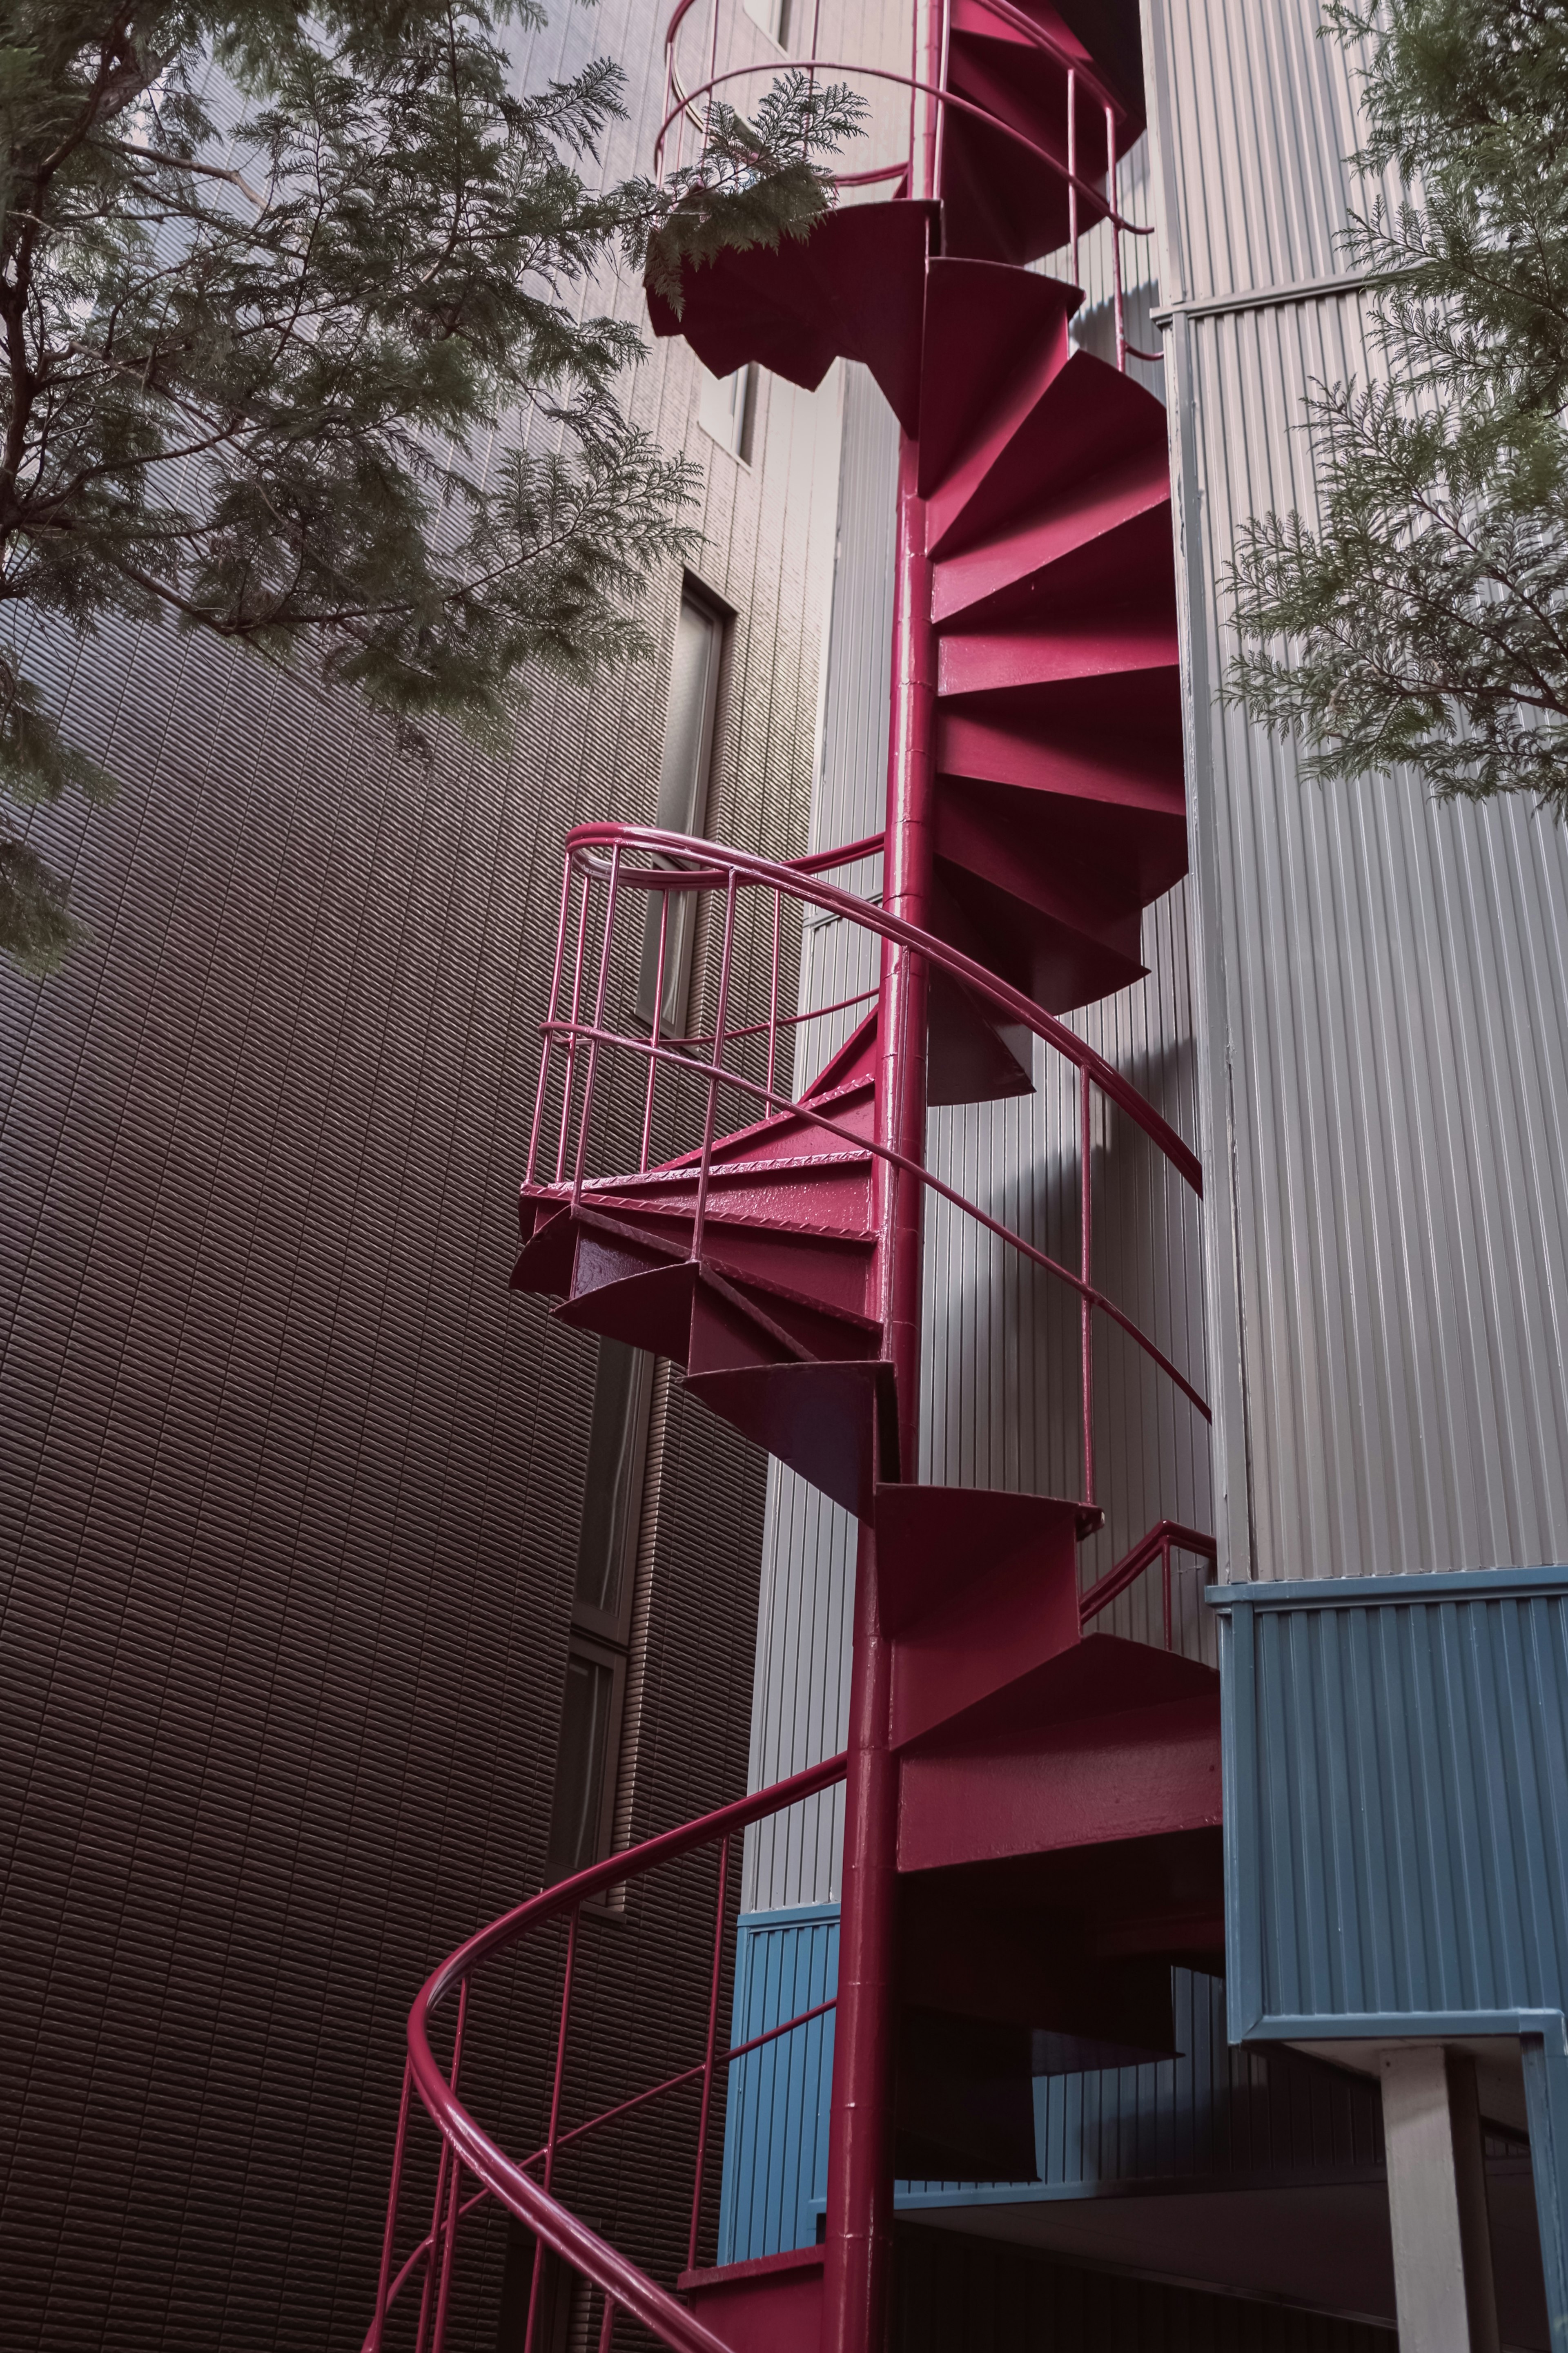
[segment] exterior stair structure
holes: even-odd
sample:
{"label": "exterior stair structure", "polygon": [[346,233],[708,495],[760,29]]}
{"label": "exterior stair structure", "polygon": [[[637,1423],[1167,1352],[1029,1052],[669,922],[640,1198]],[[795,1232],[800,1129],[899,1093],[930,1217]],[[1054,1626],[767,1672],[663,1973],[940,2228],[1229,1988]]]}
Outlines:
{"label": "exterior stair structure", "polygon": [[[1171,1966],[1211,1966],[1223,1947],[1218,1676],[1184,1656],[1080,1629],[1077,1546],[1100,1516],[1068,1500],[914,1485],[915,1465],[900,1462],[876,1217],[877,1017],[859,1027],[793,1109],[772,1112],[712,1146],[696,1256],[701,1153],[643,1172],[524,1187],[514,1287],[552,1297],[561,1321],[673,1358],[698,1399],[876,1529],[881,1635],[890,1646],[899,1816],[897,2170],[910,2178],[1005,2182],[1034,2177],[1034,2078],[1172,2052]],[[1140,918],[1185,871],[1186,838],[1165,412],[1152,396],[1068,339],[1079,290],[1021,267],[1068,242],[1067,123],[1069,59],[1108,77],[1047,0],[952,0],[948,87],[992,118],[944,109],[939,203],[867,202],[829,214],[809,237],[689,268],[680,318],[650,295],[655,330],[683,336],[717,375],[754,361],[810,389],[838,356],[863,361],[916,443],[938,645],[933,935],[1055,1015],[1089,1005],[1141,977]],[[733,2353],[812,2353],[824,2329],[821,2251],[684,2274],[687,2305]],[[1030,1089],[1028,1042],[941,972],[929,995],[931,1102],[989,1102]],[[1078,79],[1073,144],[1079,184],[1107,174],[1107,110]],[[1115,126],[1122,148],[1142,125],[1131,94]],[[1080,187],[1079,232],[1109,209]]]}

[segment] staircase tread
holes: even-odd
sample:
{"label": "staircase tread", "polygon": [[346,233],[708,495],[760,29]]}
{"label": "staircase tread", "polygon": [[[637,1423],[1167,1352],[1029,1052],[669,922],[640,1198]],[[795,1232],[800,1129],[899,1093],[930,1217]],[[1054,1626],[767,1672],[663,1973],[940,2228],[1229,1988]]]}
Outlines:
{"label": "staircase tread", "polygon": [[[731,1176],[867,1166],[873,1156],[868,1146],[863,1149],[843,1148],[830,1153],[781,1155],[772,1158],[736,1161],[714,1159],[710,1165],[710,1181]],[[583,1190],[654,1186],[694,1185],[700,1178],[700,1166],[670,1162],[647,1171],[586,1179]]]}
{"label": "staircase tread", "polygon": [[704,2287],[763,2279],[784,2274],[823,2269],[826,2249],[821,2244],[781,2252],[732,2263],[685,2271],[678,2277],[677,2287],[680,2292],[700,2291]]}
{"label": "staircase tread", "polygon": [[[874,1248],[878,1239],[875,1229],[792,1222],[785,1224],[771,1219],[738,1215],[731,1206],[718,1207],[710,1199],[705,1222],[733,1229],[773,1234],[784,1244],[793,1238],[866,1249]],[[690,1223],[690,1213],[678,1205],[639,1200],[620,1195],[596,1196],[600,1205],[605,1200],[638,1216],[673,1218]],[[687,1255],[683,1248],[678,1255]]]}

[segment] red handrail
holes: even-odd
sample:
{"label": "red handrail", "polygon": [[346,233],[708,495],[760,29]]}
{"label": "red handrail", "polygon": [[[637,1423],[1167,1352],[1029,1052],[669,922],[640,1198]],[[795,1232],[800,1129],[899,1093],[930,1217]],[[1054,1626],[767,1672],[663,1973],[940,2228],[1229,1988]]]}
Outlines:
{"label": "red handrail", "polygon": [[1125,1556],[1081,1595],[1079,1603],[1080,1627],[1100,1613],[1131,1586],[1158,1557],[1163,1564],[1164,1647],[1172,1647],[1171,1554],[1175,1551],[1189,1552],[1214,1564],[1217,1558],[1217,1542],[1214,1536],[1165,1518],[1157,1524]]}
{"label": "red handrail", "polygon": [[[1022,1024],[1080,1070],[1146,1134],[1200,1198],[1203,1190],[1201,1162],[1183,1139],[1124,1077],[1074,1030],[971,957],[856,894],[816,881],[806,863],[779,863],[734,848],[672,832],[603,820],[576,827],[566,837],[567,858],[582,869],[591,849],[622,848],[687,860],[690,869],[683,875],[658,867],[622,871],[621,888],[721,888],[731,871],[753,886],[775,888],[919,952],[984,999],[1008,1021]],[[881,837],[873,837],[841,852],[825,853],[810,866],[850,861],[873,853]],[[608,870],[601,864],[591,870],[601,878]]]}
{"label": "red handrail", "polygon": [[[729,2353],[729,2349],[669,2294],[578,2219],[523,2169],[646,2101],[700,2077],[825,2013],[832,2003],[820,2005],[717,2057],[713,2036],[720,1974],[714,1969],[705,2057],[692,2068],[561,2135],[557,2130],[571,1981],[563,1986],[550,2137],[522,2166],[510,2159],[469,2113],[435,2057],[429,2022],[438,2005],[457,1989],[465,2011],[472,1973],[479,1964],[563,1914],[574,1925],[583,1902],[670,1862],[834,1786],[845,1778],[847,1757],[841,1755],[601,1861],[518,1905],[472,1936],[433,1971],[413,2006],[407,2029],[408,2058],[375,2312],[363,2353],[379,2353],[387,2313],[423,2257],[427,2267],[419,2337],[435,2286],[438,2347],[458,2223],[486,2196],[493,2197],[567,2263],[600,2288],[606,2298],[606,2331],[613,2310],[622,2308],[678,2353]],[[442,2156],[431,2230],[391,2275],[410,2084],[441,2134]],[[480,2184],[466,2200],[458,2196],[463,2168]]]}
{"label": "red handrail", "polygon": [[[973,118],[1021,146],[1078,195],[1088,200],[1119,232],[1145,237],[1154,233],[1152,225],[1138,225],[1127,220],[1116,210],[1112,190],[1102,192],[1079,177],[1066,164],[1004,118],[950,90],[892,69],[840,60],[813,58],[797,62],[816,71],[850,74],[892,83]],[[654,146],[654,169],[659,172],[665,139],[677,119],[688,113],[700,99],[735,80],[778,73],[777,61],[731,68],[687,91],[662,121]]]}
{"label": "red handrail", "polygon": [[[574,869],[581,879],[570,1016],[561,1018],[559,973],[544,1023],[532,1136],[540,1134],[556,1047],[564,1050],[561,1130],[554,1182],[538,1180],[536,1145],[531,1146],[524,1189],[569,1200],[574,1210],[589,1194],[613,1208],[622,1178],[586,1176],[583,1166],[600,1047],[640,1060],[646,1069],[639,1179],[686,1170],[696,1175],[697,1191],[689,1258],[702,1257],[710,1187],[717,1092],[722,1084],[754,1099],[765,1114],[785,1112],[908,1176],[1076,1293],[1079,1312],[1084,1503],[1097,1505],[1093,1384],[1093,1315],[1101,1312],[1119,1327],[1205,1419],[1213,1419],[1208,1403],[1165,1352],[1093,1282],[1091,1263],[1091,1086],[1098,1086],[1143,1132],[1194,1192],[1202,1193],[1202,1171],[1195,1155],[1135,1088],[1075,1031],[966,955],[865,899],[818,879],[818,872],[875,854],[879,836],[785,863],[664,829],[603,821],[574,828],[565,842],[566,907]],[[876,936],[907,946],[948,974],[1003,1021],[1026,1028],[1078,1069],[1080,1080],[1079,1267],[1075,1272],[930,1171],[923,1161],[852,1128],[817,1100],[787,1096],[774,1083],[778,1035],[802,1019],[845,1008],[847,998],[803,1016],[781,1017],[778,1005],[778,913],[784,895],[849,921]],[[666,914],[670,893],[723,892],[719,998],[713,1029],[674,1039],[660,1035]],[[661,894],[659,980],[652,1034],[631,1036],[606,1029],[603,1018],[614,900],[626,892]],[[773,893],[773,943],[768,1020],[729,1027],[729,997],[738,890],[742,887]],[[662,1065],[706,1084],[701,1143],[656,1173],[647,1167],[657,1072]],[[592,1023],[582,1018],[582,966],[590,888],[600,880],[609,883]],[[766,1083],[725,1064],[726,1044],[766,1034]],[[567,1183],[566,1153],[579,1057],[587,1049],[587,1076],[579,1107],[575,1162]],[[641,853],[648,863],[630,864],[627,853]],[[711,1043],[712,1060],[692,1050]]]}

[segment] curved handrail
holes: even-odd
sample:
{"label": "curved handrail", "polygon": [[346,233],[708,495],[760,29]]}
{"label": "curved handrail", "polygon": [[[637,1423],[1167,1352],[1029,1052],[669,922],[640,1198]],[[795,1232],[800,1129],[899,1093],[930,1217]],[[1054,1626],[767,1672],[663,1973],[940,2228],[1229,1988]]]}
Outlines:
{"label": "curved handrail", "polygon": [[[412,2006],[407,2031],[409,2076],[422,2104],[456,2157],[482,2187],[459,2209],[454,2193],[454,2221],[489,2193],[611,2300],[679,2353],[730,2353],[730,2349],[677,2300],[584,2224],[503,2151],[466,2108],[436,2059],[428,2031],[432,2013],[484,1960],[552,1919],[575,1912],[584,1901],[834,1786],[847,1777],[847,1755],[842,1753],[784,1780],[609,1856],[526,1900],[474,1934],[432,1972]],[[365,2353],[375,2353],[392,2295],[384,2288]],[[421,2254],[432,2249],[439,2232],[434,2230],[402,2266],[394,2287],[400,2287]]]}
{"label": "curved handrail", "polygon": [[[984,0],[994,13],[1066,70],[1076,73],[1100,105],[1113,110],[1119,123],[1127,120],[1128,108],[1121,99],[1097,78],[1087,57],[1070,53],[1058,39],[1008,0]],[[679,0],[666,30],[665,47],[673,70],[675,49],[679,28],[697,0]],[[810,68],[820,62],[813,58],[785,60]]]}
{"label": "curved handrail", "polygon": [[[858,63],[814,58],[798,62],[815,71],[857,75],[886,81],[936,100],[940,105],[958,111],[999,132],[1023,148],[1122,233],[1139,237],[1153,236],[1153,227],[1134,224],[1120,214],[1108,195],[1005,119],[953,91],[892,69]],[[765,74],[777,76],[778,61],[731,68],[685,91],[663,120],[654,143],[654,171],[661,171],[664,143],[671,126],[700,100],[730,82]]]}
{"label": "curved handrail", "polygon": [[[693,869],[680,876],[683,888],[721,887],[731,871],[752,885],[772,888],[844,917],[899,944],[917,950],[1011,1021],[1026,1027],[1082,1071],[1142,1130],[1201,1198],[1203,1188],[1201,1162],[1188,1145],[1127,1079],[1067,1025],[963,953],[839,886],[820,882],[800,864],[775,862],[742,850],[668,831],[605,820],[576,827],[567,835],[566,850],[574,862],[585,863],[583,853],[595,849],[644,849],[661,858],[684,858]],[[628,870],[621,868],[621,887],[668,888],[668,869]],[[875,852],[865,842],[830,855],[846,862]]]}

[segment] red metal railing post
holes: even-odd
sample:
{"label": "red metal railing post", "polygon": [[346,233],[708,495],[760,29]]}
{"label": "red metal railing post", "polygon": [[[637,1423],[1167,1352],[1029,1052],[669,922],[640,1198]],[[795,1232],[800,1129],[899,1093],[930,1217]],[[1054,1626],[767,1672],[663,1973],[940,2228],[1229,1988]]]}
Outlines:
{"label": "red metal railing post", "polygon": [[525,1181],[530,1187],[534,1183],[538,1143],[541,1131],[553,1039],[553,1025],[558,1018],[560,987],[570,894],[571,856],[567,852],[563,861],[563,890],[547,1018],[543,1039],[533,1118],[531,1132]]}
{"label": "red metal railing post", "polygon": [[656,1050],[649,1058],[638,1170],[646,1172],[648,1166],[656,1075],[660,1064],[657,1050],[661,1041],[661,1022],[670,892],[667,890],[659,892],[659,926],[651,1036],[651,1043]]}
{"label": "red metal railing post", "polygon": [[773,895],[773,914],[767,1071],[767,1086],[770,1096],[775,1092],[776,1053],[778,1019],[782,892],[775,883]]}
{"label": "red metal railing post", "polygon": [[1118,371],[1125,372],[1127,357],[1127,342],[1120,237],[1121,232],[1116,187],[1117,151],[1114,111],[1108,103],[1105,109],[1107,153],[1107,198],[1110,214],[1117,363]]}
{"label": "red metal railing post", "polygon": [[[574,1977],[575,1949],[580,1910],[575,1906],[570,1915],[555,2064],[547,2141],[545,2145],[543,2187],[548,2192],[552,2182]],[[541,2278],[545,2258],[544,2243],[537,2238],[522,2353],[532,2353],[540,2295]]]}
{"label": "red metal railing post", "polygon": [[[426,2328],[431,2313],[432,2289],[443,2244],[442,2217],[448,2161],[456,2168],[456,2156],[443,2133],[433,2205],[429,2252],[425,2272],[414,2353],[424,2353]],[[458,2006],[448,2083],[455,2093],[458,2077],[468,1997],[468,1981],[466,1975],[459,1985]]]}
{"label": "red metal railing post", "polygon": [[590,877],[585,870],[583,876],[574,953],[571,1018],[567,1039],[563,1102],[555,1176],[557,1186],[563,1178],[577,1050],[577,1034],[580,1019],[581,978],[585,939]]}
{"label": "red metal railing post", "polygon": [[611,2353],[617,2308],[613,2299],[606,2295],[605,2299],[604,2313],[599,2341],[599,2353]]}
{"label": "red metal railing post", "polygon": [[1069,67],[1067,77],[1068,123],[1067,127],[1068,219],[1069,234],[1070,278],[1075,287],[1079,281],[1079,197],[1077,166],[1076,69]]}
{"label": "red metal railing post", "polygon": [[431,2353],[443,2353],[456,2245],[462,2170],[461,2163],[454,2151],[452,2165],[447,2219],[441,2249],[441,2263]]}
{"label": "red metal railing post", "polygon": [[[721,1068],[726,1029],[738,881],[736,871],[731,867],[727,879],[724,922],[713,1048],[713,1067]],[[693,1263],[700,1261],[705,1227],[719,1082],[716,1076],[709,1079],[700,1160],[689,1256]]]}
{"label": "red metal railing post", "polygon": [[[621,850],[618,843],[612,850],[593,1026],[595,1033],[603,1029],[609,955],[618,899]],[[580,1204],[587,1134],[598,1056],[598,1035],[590,1039],[574,1166],[572,1198],[574,1209]]]}
{"label": "red metal railing post", "polygon": [[393,2162],[373,2334],[375,2353],[380,2353],[386,2313],[395,2236],[396,2216],[410,2105],[411,2077],[409,2062],[405,2057]]}
{"label": "red metal railing post", "polygon": [[1170,1535],[1167,1532],[1163,1537],[1162,1547],[1163,1594],[1164,1646],[1168,1652],[1172,1647],[1172,1577],[1171,1558],[1172,1547]]}
{"label": "red metal railing post", "polygon": [[722,1960],[728,1865],[730,1842],[727,1836],[721,1844],[710,1983],[710,1993],[704,2061],[694,2186],[689,2240],[688,2270],[696,2270],[716,2042],[717,2017]]}
{"label": "red metal railing post", "polygon": [[1092,1506],[1096,1502],[1096,1478],[1093,1424],[1092,1302],[1088,1293],[1092,1284],[1092,1112],[1089,1074],[1085,1068],[1080,1071],[1080,1280],[1086,1288],[1080,1294],[1080,1339],[1085,1503]]}

